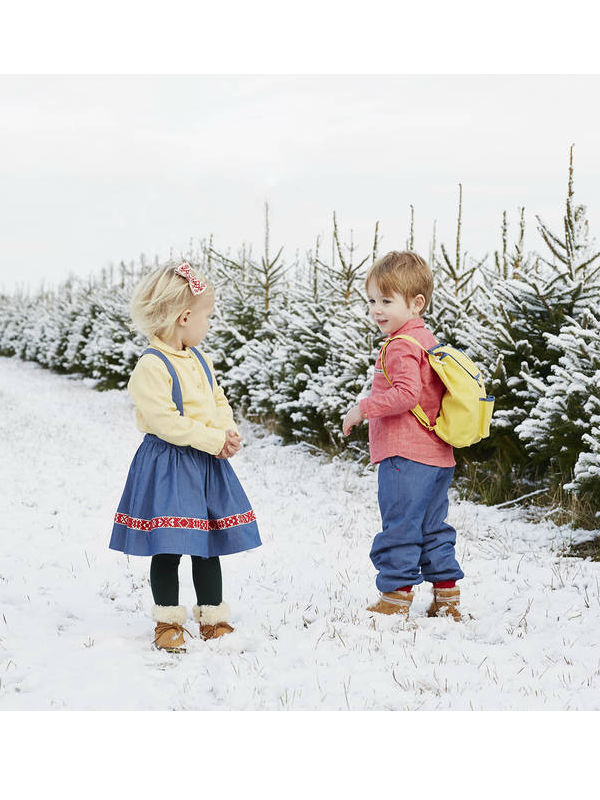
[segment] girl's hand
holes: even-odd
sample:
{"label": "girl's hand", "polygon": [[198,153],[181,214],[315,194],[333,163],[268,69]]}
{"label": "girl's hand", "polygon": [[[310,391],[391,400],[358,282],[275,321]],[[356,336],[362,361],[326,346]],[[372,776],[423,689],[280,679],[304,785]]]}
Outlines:
{"label": "girl's hand", "polygon": [[343,421],[342,426],[343,432],[345,436],[349,435],[353,427],[363,421],[363,417],[359,405],[354,405],[347,413]]}
{"label": "girl's hand", "polygon": [[222,459],[227,459],[231,457],[240,450],[242,441],[240,436],[232,430],[228,430],[226,433],[226,440],[221,452],[215,457]]}

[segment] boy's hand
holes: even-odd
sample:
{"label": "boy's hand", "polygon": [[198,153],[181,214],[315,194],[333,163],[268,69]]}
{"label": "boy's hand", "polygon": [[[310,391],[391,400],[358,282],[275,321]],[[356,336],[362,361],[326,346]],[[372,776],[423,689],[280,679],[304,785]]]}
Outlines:
{"label": "boy's hand", "polygon": [[221,452],[215,457],[222,459],[227,459],[231,457],[240,450],[242,441],[240,436],[232,430],[228,430],[226,433],[226,440]]}
{"label": "boy's hand", "polygon": [[356,405],[348,411],[343,421],[342,426],[343,432],[345,436],[349,435],[353,427],[363,421],[363,417],[359,405]]}

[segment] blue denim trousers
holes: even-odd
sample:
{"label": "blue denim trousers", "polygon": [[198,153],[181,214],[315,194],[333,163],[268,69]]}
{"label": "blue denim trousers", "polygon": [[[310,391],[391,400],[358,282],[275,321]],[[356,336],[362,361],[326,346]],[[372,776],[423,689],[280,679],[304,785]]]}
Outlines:
{"label": "blue denim trousers", "polygon": [[445,521],[448,511],[448,491],[454,472],[454,467],[437,467],[416,462],[394,455],[380,462],[378,472],[378,498],[382,521],[382,531],[375,536],[370,554],[371,559],[378,572],[375,585],[382,592],[393,591],[404,586],[415,585],[425,581],[433,582],[462,579],[464,575],[455,557],[456,530]]}

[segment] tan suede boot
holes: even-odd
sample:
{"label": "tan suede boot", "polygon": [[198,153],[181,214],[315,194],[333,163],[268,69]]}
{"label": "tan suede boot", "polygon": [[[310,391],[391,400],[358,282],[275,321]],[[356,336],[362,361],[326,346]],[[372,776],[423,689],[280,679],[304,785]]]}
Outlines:
{"label": "tan suede boot", "polygon": [[199,629],[200,637],[205,640],[218,638],[235,630],[227,621],[230,614],[230,610],[227,604],[223,602],[218,605],[204,605],[200,606],[196,605],[193,608],[193,614],[194,618],[199,624]]}
{"label": "tan suede boot", "polygon": [[460,590],[458,586],[452,588],[438,589],[434,588],[434,597],[432,602],[427,611],[427,617],[451,617],[458,622],[462,619],[460,609]]}
{"label": "tan suede boot", "polygon": [[396,591],[392,592],[380,593],[380,599],[375,603],[367,608],[368,611],[389,615],[396,614],[408,618],[411,604],[414,596],[414,592]]}
{"label": "tan suede boot", "polygon": [[192,636],[183,626],[187,616],[186,608],[182,606],[159,606],[155,605],[153,608],[153,617],[156,623],[154,638],[154,644],[157,649],[163,650],[174,653],[186,652],[185,643],[183,635],[185,632]]}

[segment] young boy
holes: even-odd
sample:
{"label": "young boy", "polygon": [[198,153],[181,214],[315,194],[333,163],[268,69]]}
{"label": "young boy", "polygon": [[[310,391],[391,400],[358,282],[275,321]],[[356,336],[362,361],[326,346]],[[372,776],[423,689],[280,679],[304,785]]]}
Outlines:
{"label": "young boy", "polygon": [[[455,557],[456,530],[445,521],[448,510],[448,492],[455,466],[452,447],[418,421],[411,410],[419,403],[433,424],[438,415],[445,387],[429,364],[427,353],[414,342],[399,338],[388,344],[385,355],[385,368],[391,382],[386,379],[378,356],[370,395],[348,411],[343,422],[343,433],[348,436],[354,426],[368,418],[371,463],[378,463],[378,497],[383,529],[374,538],[370,556],[378,572],[376,583],[381,598],[367,609],[373,612],[408,616],[413,597],[413,586],[425,580],[433,584],[434,596],[427,616],[448,616],[460,620],[460,592],[455,582],[465,576]],[[437,343],[422,318],[433,293],[433,275],[427,263],[416,253],[392,251],[374,263],[367,276],[366,287],[371,317],[386,336],[408,335],[428,349]]]}

